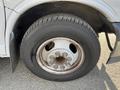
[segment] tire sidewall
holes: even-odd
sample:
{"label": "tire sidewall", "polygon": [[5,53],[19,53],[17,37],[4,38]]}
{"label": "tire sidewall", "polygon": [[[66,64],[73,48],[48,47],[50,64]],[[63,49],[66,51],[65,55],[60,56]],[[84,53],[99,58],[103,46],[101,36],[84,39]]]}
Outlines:
{"label": "tire sidewall", "polygon": [[[72,80],[84,75],[90,71],[96,64],[99,58],[98,58],[100,54],[100,50],[96,51],[95,47],[96,48],[99,48],[99,43],[96,47],[96,44],[94,44],[94,40],[96,42],[93,38],[96,38],[95,35],[93,35],[89,34],[88,28],[83,25],[75,24],[70,22],[62,21],[58,21],[56,22],[44,23],[35,28],[34,29],[24,40],[21,45],[21,54],[26,65],[33,73],[37,75],[46,79],[59,81],[68,80]],[[80,67],[75,71],[69,74],[63,75],[58,75],[52,74],[48,72],[47,72],[40,67],[37,62],[36,57],[36,53],[35,53],[40,45],[44,42],[49,39],[55,38],[57,37],[62,37],[69,38],[74,40],[81,45],[84,51],[85,55],[85,60],[81,67]]]}

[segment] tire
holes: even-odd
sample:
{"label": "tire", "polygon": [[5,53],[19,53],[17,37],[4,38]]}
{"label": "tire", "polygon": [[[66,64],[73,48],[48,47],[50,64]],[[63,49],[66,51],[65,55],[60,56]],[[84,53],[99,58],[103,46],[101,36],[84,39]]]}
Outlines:
{"label": "tire", "polygon": [[[49,80],[56,81],[67,81],[76,79],[85,75],[93,69],[96,65],[99,59],[100,55],[100,45],[96,34],[90,25],[88,24],[83,20],[76,16],[67,14],[53,14],[41,18],[38,20],[32,25],[30,27],[25,34],[22,40],[20,51],[21,57],[21,59],[23,59],[25,64],[30,71],[39,77]],[[46,41],[53,38],[57,38],[55,37],[62,37],[71,39],[77,42],[82,48],[84,52],[84,61],[77,69],[72,72],[65,74],[59,74],[51,73],[46,70],[40,66],[37,60],[36,55],[38,49],[40,45],[41,45]],[[40,52],[42,52],[41,50]]]}

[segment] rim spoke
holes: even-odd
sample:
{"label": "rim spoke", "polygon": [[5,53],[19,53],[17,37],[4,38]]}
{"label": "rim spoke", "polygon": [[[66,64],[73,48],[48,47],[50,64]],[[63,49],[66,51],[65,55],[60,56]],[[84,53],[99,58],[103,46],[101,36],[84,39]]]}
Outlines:
{"label": "rim spoke", "polygon": [[56,39],[58,40],[54,40],[55,46],[54,48],[57,49],[64,49],[69,51],[69,49],[70,51],[69,46],[71,43],[70,41],[61,39]]}

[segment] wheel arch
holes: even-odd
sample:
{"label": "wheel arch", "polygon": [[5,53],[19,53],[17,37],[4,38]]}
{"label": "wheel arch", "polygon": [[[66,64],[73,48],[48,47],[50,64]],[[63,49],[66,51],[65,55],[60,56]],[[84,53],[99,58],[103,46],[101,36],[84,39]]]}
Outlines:
{"label": "wheel arch", "polygon": [[[16,12],[13,12],[10,16],[7,23],[6,36],[6,50],[7,56],[12,57],[11,55],[15,55],[10,53],[12,52],[13,53],[19,52],[19,47],[23,36],[26,31],[31,24],[39,18],[45,15],[53,13],[63,13],[72,14],[80,17],[90,24],[91,26],[96,24],[96,26],[94,28],[95,31],[98,32],[102,32],[103,26],[105,29],[103,30],[107,30],[109,32],[114,32],[112,27],[112,23],[111,25],[110,21],[118,20],[115,18],[113,18],[113,13],[112,9],[105,7],[106,4],[105,3],[102,8],[102,4],[97,3],[99,2],[91,1],[87,2],[86,0],[80,0],[82,1],[75,0],[71,0],[57,1],[47,2],[51,0],[45,0],[45,2],[40,2],[38,3],[39,0],[36,0],[35,2],[31,0],[31,2],[30,0],[27,6],[25,2],[24,2],[19,5],[15,9]],[[11,46],[10,44],[12,40],[11,41],[10,37],[14,37],[16,46],[17,44],[18,50],[15,52],[15,51],[13,52],[11,51],[14,45]],[[103,10],[101,9],[106,8]],[[20,6],[23,5],[23,7]],[[92,5],[93,3],[93,7]],[[31,19],[32,17],[32,21]],[[11,22],[12,20],[12,24]],[[92,3],[89,3],[90,2]],[[32,3],[34,4],[31,4]],[[43,4],[40,4],[41,3]],[[106,12],[107,11],[109,12]],[[96,22],[98,23],[95,23]],[[12,36],[13,35],[15,36]]]}

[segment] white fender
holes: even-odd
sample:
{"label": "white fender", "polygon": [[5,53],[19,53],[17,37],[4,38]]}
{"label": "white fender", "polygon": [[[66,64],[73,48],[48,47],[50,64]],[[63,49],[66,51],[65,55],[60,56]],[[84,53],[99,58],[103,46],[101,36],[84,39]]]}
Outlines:
{"label": "white fender", "polygon": [[[20,16],[21,15],[26,11],[35,6],[41,4],[50,2],[63,1],[67,1],[79,3],[89,6],[96,9],[97,10],[103,14],[108,20],[112,22],[116,22],[120,21],[120,18],[117,17],[117,14],[114,10],[101,0],[23,0],[20,4],[16,6],[14,10],[17,11],[15,12],[12,12],[8,19],[7,24],[5,35],[5,40],[6,50],[6,54],[9,58],[10,54],[9,51],[10,51],[9,49],[10,35],[13,29],[16,22]],[[18,12],[19,13],[15,13],[17,12]]]}

